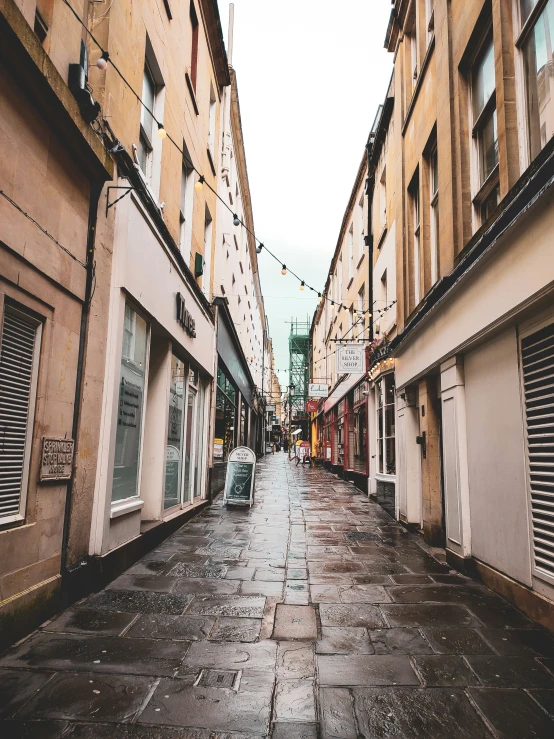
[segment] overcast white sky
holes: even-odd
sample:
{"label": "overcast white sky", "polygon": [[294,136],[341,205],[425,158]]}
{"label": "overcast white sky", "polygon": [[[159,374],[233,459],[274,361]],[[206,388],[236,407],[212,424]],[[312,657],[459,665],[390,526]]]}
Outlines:
{"label": "overcast white sky", "polygon": [[[233,66],[236,72],[256,233],[280,259],[316,289],[322,290],[337,241],[339,228],[378,105],[384,100],[392,69],[392,57],[382,48],[391,7],[390,0],[344,0],[340,3],[324,0],[235,0]],[[288,338],[291,318],[310,322],[317,302],[307,290],[300,292],[298,280],[289,275],[282,277],[279,265],[263,251],[259,258],[262,290],[278,369],[288,369]],[[227,40],[229,2],[218,0],[224,33]],[[287,373],[277,373],[283,390],[288,383]]]}

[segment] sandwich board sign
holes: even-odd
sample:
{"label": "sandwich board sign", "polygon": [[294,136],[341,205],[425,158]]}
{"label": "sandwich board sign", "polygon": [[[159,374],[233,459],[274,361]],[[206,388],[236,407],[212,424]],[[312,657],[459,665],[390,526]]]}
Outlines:
{"label": "sandwich board sign", "polygon": [[246,505],[251,506],[253,501],[254,479],[255,475],[256,455],[252,450],[246,447],[238,447],[231,452],[228,460],[225,483],[224,496],[224,504],[241,505]]}

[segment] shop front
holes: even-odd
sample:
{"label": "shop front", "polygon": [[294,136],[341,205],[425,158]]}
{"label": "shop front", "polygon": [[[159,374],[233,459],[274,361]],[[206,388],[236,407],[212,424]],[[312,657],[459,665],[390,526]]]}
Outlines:
{"label": "shop front", "polygon": [[396,438],[396,392],[394,366],[394,360],[384,354],[370,367],[370,377],[371,381],[369,411],[374,431],[370,439],[370,494],[392,517],[397,518],[396,475],[397,471]]}
{"label": "shop front", "polygon": [[223,489],[229,455],[234,448],[240,446],[247,446],[255,451],[259,443],[263,408],[257,396],[254,383],[228,308],[228,304],[226,298],[215,298],[214,303],[216,311],[217,333],[217,369],[214,406],[215,412],[212,441],[213,451],[213,462],[211,473],[210,492],[213,497]]}
{"label": "shop front", "polygon": [[215,325],[211,309],[179,256],[168,248],[133,193],[120,207],[117,214],[117,241],[109,312],[108,343],[115,350],[107,357],[91,546],[93,555],[104,557],[115,551],[125,561],[125,549],[141,553],[138,541],[147,531],[152,542],[154,529],[160,527],[160,539],[182,524],[207,497],[208,467],[208,438],[215,345]]}

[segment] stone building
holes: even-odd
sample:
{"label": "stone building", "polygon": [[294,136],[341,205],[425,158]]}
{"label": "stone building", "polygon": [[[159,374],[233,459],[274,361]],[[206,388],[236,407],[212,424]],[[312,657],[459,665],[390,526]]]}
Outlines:
{"label": "stone building", "polygon": [[554,250],[552,245],[554,161],[554,0],[450,0],[397,0],[392,10],[385,46],[394,54],[394,124],[398,150],[395,172],[397,335],[389,347],[394,360],[398,413],[398,513],[402,519],[422,530],[431,545],[445,545],[449,562],[459,569],[472,571],[538,621],[552,624],[554,592],[554,489],[553,484]]}
{"label": "stone building", "polygon": [[[109,227],[95,221],[102,185],[113,177],[114,166],[101,141],[83,117],[67,85],[69,63],[79,60],[81,28],[59,4],[48,13],[34,4],[4,0],[0,5],[0,318],[0,643],[4,645],[44,620],[58,605],[68,532],[68,510],[72,465],[72,444],[78,425],[78,398],[84,386],[85,336],[94,284],[94,263],[111,239]],[[49,439],[67,440],[61,443],[48,443]]]}
{"label": "stone building", "polygon": [[371,307],[371,290],[367,241],[368,221],[366,186],[368,160],[364,151],[343,218],[337,243],[325,286],[310,329],[311,351],[311,382],[328,387],[328,397],[319,402],[317,413],[312,416],[312,438],[316,456],[338,472],[354,480],[366,491],[369,471],[367,403],[368,387],[365,367],[359,372],[348,374],[337,371],[337,352],[342,342],[358,344],[362,353],[369,334]]}
{"label": "stone building", "polygon": [[[4,0],[0,4],[0,132],[2,141],[0,216],[0,630],[5,644],[37,625],[65,602],[104,584],[209,503],[214,460],[213,405],[223,307],[212,305],[220,283],[217,196],[222,153],[223,99],[231,79],[216,0],[192,0],[184,4],[141,2],[24,2]],[[267,325],[257,274],[252,336],[240,340],[245,360],[250,363],[249,338],[262,357],[268,357]],[[250,389],[271,381],[268,367],[264,380],[252,369]],[[255,253],[248,242],[246,270],[255,265]],[[227,313],[228,332],[237,334],[236,318]]]}

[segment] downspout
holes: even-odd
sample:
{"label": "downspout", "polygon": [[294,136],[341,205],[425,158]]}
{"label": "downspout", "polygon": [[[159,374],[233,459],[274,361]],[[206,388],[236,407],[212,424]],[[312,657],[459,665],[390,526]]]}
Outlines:
{"label": "downspout", "polygon": [[[76,442],[78,434],[81,413],[84,382],[84,368],[87,333],[87,327],[93,290],[95,258],[95,242],[98,208],[99,200],[104,182],[92,182],[90,190],[86,255],[86,276],[85,293],[81,316],[74,407],[72,429],[72,437]],[[70,568],[67,563],[71,518],[71,508],[75,479],[78,450],[76,446],[74,456],[72,474],[67,487],[64,515],[61,550],[61,563],[60,568],[62,579],[62,598],[67,597],[66,584]]]}

